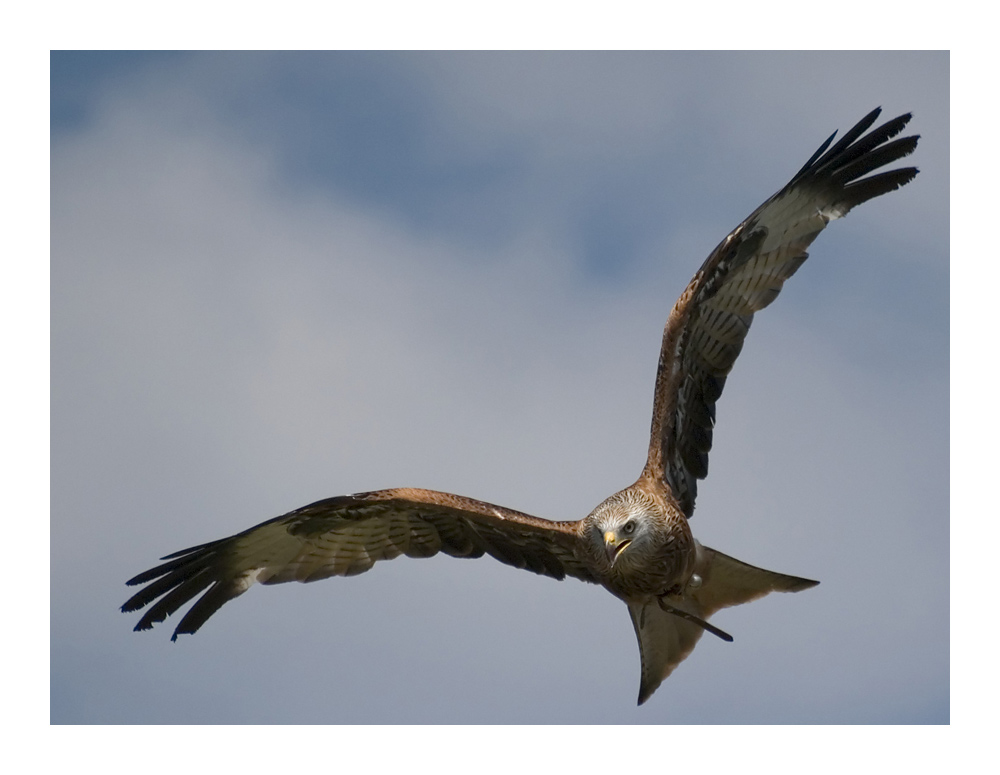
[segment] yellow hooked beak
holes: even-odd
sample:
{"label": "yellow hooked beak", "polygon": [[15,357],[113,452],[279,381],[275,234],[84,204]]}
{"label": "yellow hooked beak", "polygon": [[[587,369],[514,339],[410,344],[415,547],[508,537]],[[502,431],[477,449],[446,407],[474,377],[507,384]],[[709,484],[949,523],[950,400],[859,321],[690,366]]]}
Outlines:
{"label": "yellow hooked beak", "polygon": [[604,535],[605,547],[609,561],[613,565],[621,553],[631,542],[631,538],[620,538],[616,532],[608,530]]}

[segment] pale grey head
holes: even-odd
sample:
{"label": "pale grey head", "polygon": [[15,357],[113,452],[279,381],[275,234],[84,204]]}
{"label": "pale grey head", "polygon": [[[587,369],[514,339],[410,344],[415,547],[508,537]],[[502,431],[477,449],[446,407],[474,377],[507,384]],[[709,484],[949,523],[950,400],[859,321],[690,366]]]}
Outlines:
{"label": "pale grey head", "polygon": [[633,486],[612,495],[596,507],[584,520],[584,538],[594,563],[605,577],[605,586],[621,598],[630,599],[639,596],[663,594],[675,585],[684,583],[693,568],[694,544],[686,519],[668,504],[637,486]]}

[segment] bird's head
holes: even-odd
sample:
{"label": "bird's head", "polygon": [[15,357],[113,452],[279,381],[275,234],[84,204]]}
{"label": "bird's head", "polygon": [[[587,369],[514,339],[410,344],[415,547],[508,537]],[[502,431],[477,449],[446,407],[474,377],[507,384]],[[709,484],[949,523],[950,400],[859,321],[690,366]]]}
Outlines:
{"label": "bird's head", "polygon": [[608,498],[591,512],[585,520],[587,537],[592,552],[609,571],[613,568],[624,569],[641,563],[643,558],[650,555],[658,544],[658,533],[662,531],[663,525],[661,510],[652,498],[640,491],[630,488]]}
{"label": "bird's head", "polygon": [[617,594],[632,594],[659,593],[684,579],[692,567],[694,542],[685,518],[679,511],[675,513],[644,490],[634,486],[610,497],[593,510],[584,521],[585,540],[595,564],[607,577],[608,588]]}

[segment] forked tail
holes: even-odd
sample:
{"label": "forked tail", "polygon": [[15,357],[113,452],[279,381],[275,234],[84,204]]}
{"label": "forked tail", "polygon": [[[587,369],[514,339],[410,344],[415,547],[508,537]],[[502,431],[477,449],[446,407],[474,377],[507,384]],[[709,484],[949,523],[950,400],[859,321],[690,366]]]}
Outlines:
{"label": "forked tail", "polygon": [[695,573],[682,594],[650,599],[641,603],[629,603],[629,609],[639,645],[641,661],[641,680],[638,703],[643,704],[662,682],[692,651],[706,629],[721,638],[731,640],[727,634],[704,621],[718,610],[750,602],[775,591],[796,592],[815,586],[820,582],[770,571],[744,563],[715,550],[699,545]]}

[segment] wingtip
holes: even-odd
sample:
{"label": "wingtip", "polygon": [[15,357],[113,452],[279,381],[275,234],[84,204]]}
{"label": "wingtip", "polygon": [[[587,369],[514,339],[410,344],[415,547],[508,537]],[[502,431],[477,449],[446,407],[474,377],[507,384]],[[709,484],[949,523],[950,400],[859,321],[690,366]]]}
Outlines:
{"label": "wingtip", "polygon": [[147,604],[137,599],[139,595],[135,595],[120,606],[120,613],[131,613],[142,609]]}
{"label": "wingtip", "polygon": [[869,125],[875,122],[881,114],[883,109],[881,105],[875,108],[865,115],[863,119],[859,122],[859,124],[868,122],[868,126]]}

